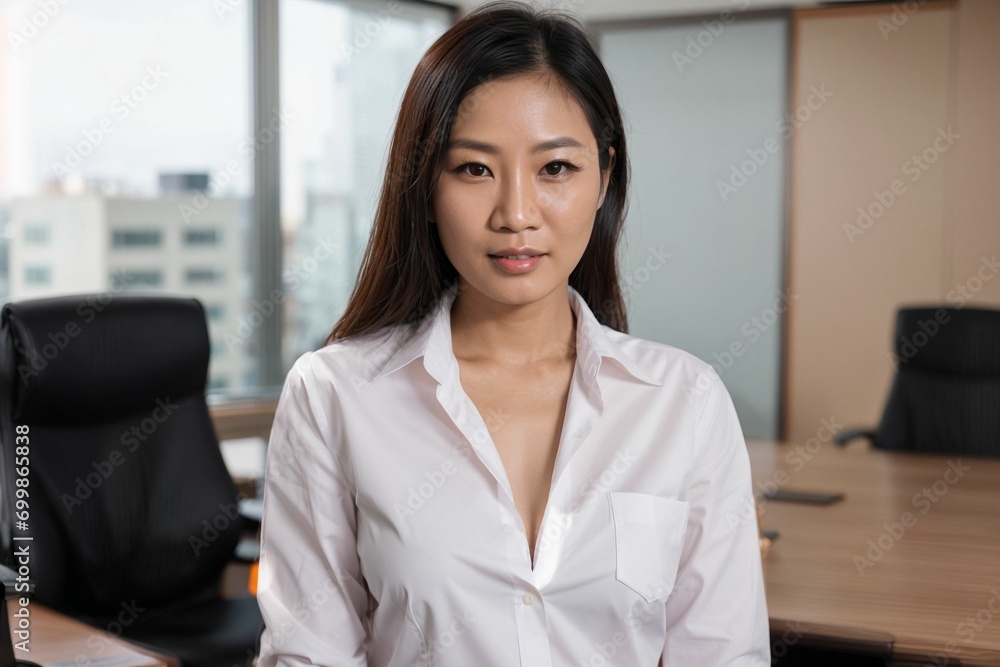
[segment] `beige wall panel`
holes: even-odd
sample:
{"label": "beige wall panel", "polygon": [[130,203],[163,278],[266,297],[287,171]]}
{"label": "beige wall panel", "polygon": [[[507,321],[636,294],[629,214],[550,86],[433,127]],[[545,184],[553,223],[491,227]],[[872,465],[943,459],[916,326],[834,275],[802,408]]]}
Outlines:
{"label": "beige wall panel", "polygon": [[[809,95],[824,89],[830,97],[791,136],[789,286],[796,298],[788,315],[786,437],[802,441],[819,434],[824,419],[843,425],[874,425],[880,416],[894,369],[889,354],[894,312],[901,303],[940,300],[945,269],[943,248],[948,188],[957,142],[949,137],[949,82],[953,5],[923,5],[918,12],[893,22],[893,6],[802,11],[795,16],[792,108],[809,104]],[[930,148],[933,164],[914,160]]]}
{"label": "beige wall panel", "polygon": [[957,65],[957,81],[956,125],[962,137],[956,145],[952,216],[950,222],[952,233],[949,274],[941,296],[957,305],[1000,308],[1000,269],[993,262],[994,257],[1000,260],[1000,206],[998,202],[1000,169],[1000,19],[1000,3],[995,0],[962,0],[957,15],[957,38],[955,49]]}

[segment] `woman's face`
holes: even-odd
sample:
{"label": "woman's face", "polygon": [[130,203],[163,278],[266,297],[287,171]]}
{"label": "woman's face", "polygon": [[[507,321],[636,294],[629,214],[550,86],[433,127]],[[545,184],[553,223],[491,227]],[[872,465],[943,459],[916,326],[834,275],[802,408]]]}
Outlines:
{"label": "woman's face", "polygon": [[[596,140],[581,106],[554,79],[525,75],[484,84],[469,93],[458,108],[433,199],[434,217],[445,253],[460,274],[460,282],[494,300],[511,305],[533,302],[565,285],[586,249],[611,170],[600,173]],[[506,249],[526,247],[542,257],[530,261],[498,260],[493,256]]]}

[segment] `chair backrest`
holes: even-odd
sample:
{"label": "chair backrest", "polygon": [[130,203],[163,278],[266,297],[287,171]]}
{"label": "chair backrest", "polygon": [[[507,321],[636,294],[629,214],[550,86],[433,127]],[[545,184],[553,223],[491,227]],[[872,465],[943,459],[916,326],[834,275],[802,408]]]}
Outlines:
{"label": "chair backrest", "polygon": [[[36,600],[69,613],[104,615],[131,603],[150,608],[200,594],[216,585],[238,539],[241,526],[236,511],[237,491],[223,460],[205,398],[210,347],[204,308],[197,299],[103,293],[31,300],[5,304],[0,317],[0,369],[3,373],[0,400],[4,474],[2,500],[9,520],[19,473],[27,472],[30,505],[27,532],[9,526],[5,535],[31,535],[31,576],[36,585]],[[27,441],[14,442],[17,427],[27,427]]]}
{"label": "chair backrest", "polygon": [[934,453],[962,453],[971,455],[1000,456],[1000,310],[963,307],[928,307],[901,308],[897,315],[894,346],[897,371],[874,443],[876,448]]}

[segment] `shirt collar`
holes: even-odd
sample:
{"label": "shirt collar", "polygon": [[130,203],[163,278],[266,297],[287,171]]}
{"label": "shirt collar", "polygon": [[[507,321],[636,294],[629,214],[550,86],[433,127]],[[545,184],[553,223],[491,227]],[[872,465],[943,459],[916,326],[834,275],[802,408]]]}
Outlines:
{"label": "shirt collar", "polygon": [[[372,381],[389,374],[422,356],[425,369],[440,383],[444,383],[456,361],[452,345],[450,311],[457,294],[457,282],[443,294],[438,303],[413,329],[409,336],[404,337],[383,367],[372,377]],[[571,286],[567,286],[571,307],[576,315],[577,331],[577,362],[588,376],[595,378],[603,358],[613,359],[633,377],[645,383],[660,386],[663,382],[643,369],[639,362],[609,336],[609,332],[618,333],[599,322],[580,293]]]}

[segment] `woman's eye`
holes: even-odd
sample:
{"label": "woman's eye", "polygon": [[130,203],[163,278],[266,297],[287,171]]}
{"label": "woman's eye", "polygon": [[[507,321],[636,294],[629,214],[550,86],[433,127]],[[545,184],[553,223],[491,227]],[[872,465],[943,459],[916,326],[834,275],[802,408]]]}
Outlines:
{"label": "woman's eye", "polygon": [[465,172],[470,174],[471,176],[478,177],[484,176],[488,170],[484,165],[477,163],[467,163],[462,165],[458,169],[459,172]]}
{"label": "woman's eye", "polygon": [[[545,166],[546,173],[551,176],[558,176],[563,174],[567,170],[576,171],[577,169],[570,163],[563,161],[554,161]],[[552,172],[553,168],[557,168],[555,172]]]}
{"label": "woman's eye", "polygon": [[[572,171],[576,171],[579,169],[570,163],[563,161],[553,161],[545,166],[543,169],[548,176],[559,176],[564,174],[567,170]],[[489,174],[489,170],[485,165],[470,162],[459,166],[456,170],[459,173],[465,173],[477,178],[485,176]]]}

